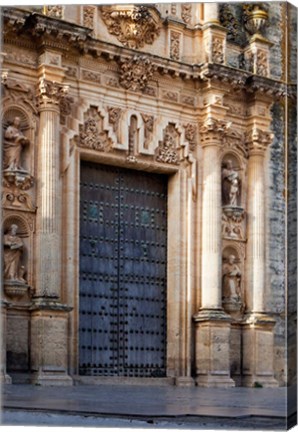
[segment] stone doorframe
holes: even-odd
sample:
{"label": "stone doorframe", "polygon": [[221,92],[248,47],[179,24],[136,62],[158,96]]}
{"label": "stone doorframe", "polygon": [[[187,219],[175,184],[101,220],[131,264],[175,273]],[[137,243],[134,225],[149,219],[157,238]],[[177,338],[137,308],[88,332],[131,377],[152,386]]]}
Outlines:
{"label": "stone doorframe", "polygon": [[69,374],[74,377],[78,375],[79,349],[79,242],[80,218],[79,214],[80,198],[80,164],[82,160],[131,169],[168,175],[168,218],[167,299],[167,377],[175,378],[176,384],[193,385],[195,381],[191,378],[194,347],[192,317],[197,309],[197,301],[195,293],[195,263],[194,214],[196,204],[194,199],[195,189],[195,162],[190,154],[179,166],[151,161],[139,161],[135,163],[127,163],[125,151],[122,156],[118,154],[99,152],[95,150],[83,149],[76,145],[72,147],[70,135],[75,136],[74,131],[66,131],[62,139],[67,148],[63,176],[63,194],[62,198],[63,208],[62,215],[63,244],[62,296],[61,301],[71,307],[69,334]]}

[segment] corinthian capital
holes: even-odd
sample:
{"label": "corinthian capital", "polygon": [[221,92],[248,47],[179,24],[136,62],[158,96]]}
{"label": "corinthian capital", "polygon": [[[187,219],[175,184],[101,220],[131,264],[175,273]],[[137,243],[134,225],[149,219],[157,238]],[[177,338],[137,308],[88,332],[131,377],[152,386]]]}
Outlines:
{"label": "corinthian capital", "polygon": [[200,133],[201,142],[203,146],[209,145],[213,145],[217,143],[219,146],[222,142],[222,139],[226,134],[231,127],[232,123],[222,120],[211,118],[209,118],[202,123],[201,123],[199,131]]}
{"label": "corinthian capital", "polygon": [[254,128],[246,133],[245,136],[245,141],[247,149],[249,155],[254,154],[263,154],[266,150],[268,146],[272,143],[274,136],[273,132],[268,131],[264,131],[260,129],[256,128]]}
{"label": "corinthian capital", "polygon": [[41,78],[39,83],[38,92],[38,100],[40,108],[47,108],[54,107],[60,111],[61,117],[61,121],[64,125],[66,116],[70,114],[71,110],[71,105],[74,99],[68,96],[69,86],[59,83]]}
{"label": "corinthian capital", "polygon": [[40,104],[47,103],[55,105],[59,105],[61,98],[63,98],[68,95],[67,94],[70,86],[66,86],[60,83],[59,83],[41,78],[39,82],[38,91],[38,97]]}

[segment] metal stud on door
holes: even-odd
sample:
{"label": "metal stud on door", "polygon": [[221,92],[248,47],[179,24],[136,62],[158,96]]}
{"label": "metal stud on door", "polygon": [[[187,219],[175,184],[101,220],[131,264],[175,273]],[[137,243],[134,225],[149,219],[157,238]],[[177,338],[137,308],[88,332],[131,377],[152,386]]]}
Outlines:
{"label": "metal stud on door", "polygon": [[167,180],[164,176],[115,168],[82,162],[81,172],[80,273],[80,349],[79,370],[80,374],[89,375],[156,377],[166,375],[166,271],[167,241]]}

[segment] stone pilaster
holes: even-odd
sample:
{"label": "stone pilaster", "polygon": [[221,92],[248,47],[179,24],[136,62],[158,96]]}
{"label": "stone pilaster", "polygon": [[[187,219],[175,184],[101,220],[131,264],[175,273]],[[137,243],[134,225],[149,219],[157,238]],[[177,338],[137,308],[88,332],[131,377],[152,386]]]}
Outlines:
{"label": "stone pilaster", "polygon": [[203,37],[205,52],[206,62],[213,63],[224,64],[226,55],[226,38],[227,30],[223,27],[220,24],[218,16],[218,3],[204,3],[204,16]]}
{"label": "stone pilaster", "polygon": [[273,337],[274,319],[266,312],[265,303],[265,270],[266,266],[265,255],[265,199],[264,160],[265,152],[272,139],[272,133],[254,128],[246,135],[246,143],[249,154],[248,169],[247,236],[246,281],[246,302],[247,312],[246,319],[243,329],[243,385],[252,387],[260,385],[268,387],[278,386],[273,373],[273,360],[274,356],[273,347],[274,342]]}
{"label": "stone pilaster", "polygon": [[12,382],[11,377],[7,374],[6,367],[6,346],[7,324],[7,308],[9,304],[5,301],[1,299],[1,332],[2,332],[0,340],[1,346],[1,371],[0,384],[11,384]]}
{"label": "stone pilaster", "polygon": [[200,130],[201,142],[203,149],[203,185],[202,208],[202,243],[201,254],[202,260],[201,299],[201,309],[194,317],[196,328],[196,382],[199,386],[212,387],[230,387],[236,385],[230,377],[230,364],[229,349],[231,318],[222,310],[221,269],[221,257],[222,253],[221,240],[221,170],[220,151],[222,143],[222,138],[228,126],[226,122],[212,119],[208,119]]}

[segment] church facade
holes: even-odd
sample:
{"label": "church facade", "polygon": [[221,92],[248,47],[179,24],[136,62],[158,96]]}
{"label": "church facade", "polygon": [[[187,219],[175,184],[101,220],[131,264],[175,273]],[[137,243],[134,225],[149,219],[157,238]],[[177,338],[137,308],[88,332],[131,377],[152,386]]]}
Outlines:
{"label": "church facade", "polygon": [[3,221],[2,380],[7,383],[33,383],[43,385],[65,385],[133,380],[137,382],[210,387],[256,386],[271,387],[290,385],[296,378],[296,37],[297,10],[285,2],[264,4],[234,3],[177,3],[153,5],[75,5],[39,7],[2,7],[3,28],[1,62],[2,84],[2,217]]}

